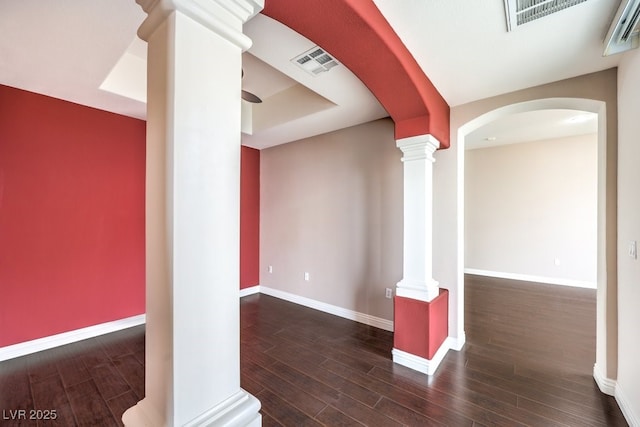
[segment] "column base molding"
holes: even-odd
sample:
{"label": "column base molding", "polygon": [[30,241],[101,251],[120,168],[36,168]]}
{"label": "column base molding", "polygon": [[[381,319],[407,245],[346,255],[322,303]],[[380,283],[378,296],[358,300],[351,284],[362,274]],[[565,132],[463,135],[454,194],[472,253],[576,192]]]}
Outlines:
{"label": "column base molding", "polygon": [[[259,412],[261,405],[258,399],[253,396],[242,389],[240,391],[194,419],[184,424],[185,427],[218,426],[249,427],[261,427],[261,415]],[[126,427],[136,427],[159,426],[167,425],[165,419],[160,415],[148,404],[147,399],[144,399],[136,405],[125,412],[122,417],[122,421]]]}
{"label": "column base molding", "polygon": [[195,419],[185,424],[185,427],[214,426],[261,427],[261,415],[259,412],[261,405],[258,399],[240,388],[240,391]]}
{"label": "column base molding", "polygon": [[147,398],[145,398],[132,407],[125,411],[122,416],[122,422],[127,427],[143,427],[156,425],[161,426],[166,425],[165,420],[163,415],[158,413],[153,407]]}
{"label": "column base molding", "polygon": [[404,279],[397,283],[396,294],[398,296],[426,302],[430,302],[439,295],[439,282],[433,279],[427,282],[411,281]]}
{"label": "column base molding", "polygon": [[393,362],[398,364],[428,375],[433,375],[436,371],[442,361],[450,348],[450,338],[447,338],[436,352],[432,359],[428,359],[394,348],[392,350],[392,354]]}

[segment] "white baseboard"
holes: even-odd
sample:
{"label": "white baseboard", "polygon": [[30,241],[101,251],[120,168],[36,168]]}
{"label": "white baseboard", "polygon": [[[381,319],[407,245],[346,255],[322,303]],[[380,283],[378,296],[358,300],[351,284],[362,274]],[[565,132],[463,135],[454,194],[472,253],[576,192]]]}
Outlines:
{"label": "white baseboard", "polygon": [[331,314],[388,331],[393,331],[393,321],[388,320],[347,309],[308,298],[264,286],[260,286],[260,293],[261,293],[301,305]]}
{"label": "white baseboard", "polygon": [[[634,427],[640,427],[640,414],[634,411],[630,401],[619,383],[616,384],[615,391],[615,398],[629,426]],[[637,410],[640,408],[634,408]]]}
{"label": "white baseboard", "polygon": [[552,284],[557,285],[576,287],[592,289],[597,289],[597,283],[593,282],[551,277],[530,275],[513,273],[492,271],[479,269],[465,268],[463,273],[468,274],[508,279],[538,283]]}
{"label": "white baseboard", "polygon": [[433,375],[449,350],[452,348],[453,341],[451,338],[447,338],[437,351],[432,359],[427,359],[403,351],[395,348],[392,349],[393,362],[425,374],[428,375]]}
{"label": "white baseboard", "polygon": [[145,323],[146,318],[145,314],[91,326],[75,330],[37,339],[0,348],[0,361],[6,360],[45,350],[90,338],[139,325]]}
{"label": "white baseboard", "polygon": [[259,293],[260,291],[260,287],[261,286],[257,285],[256,286],[245,288],[240,290],[239,296],[242,298],[243,297]]}
{"label": "white baseboard", "polygon": [[616,381],[608,378],[601,372],[597,364],[594,364],[593,373],[593,377],[601,392],[608,395],[613,396],[615,395],[616,387]]}
{"label": "white baseboard", "polygon": [[463,331],[460,337],[455,337],[449,336],[448,338],[450,345],[450,349],[457,351],[461,351],[464,346],[466,342],[466,335]]}

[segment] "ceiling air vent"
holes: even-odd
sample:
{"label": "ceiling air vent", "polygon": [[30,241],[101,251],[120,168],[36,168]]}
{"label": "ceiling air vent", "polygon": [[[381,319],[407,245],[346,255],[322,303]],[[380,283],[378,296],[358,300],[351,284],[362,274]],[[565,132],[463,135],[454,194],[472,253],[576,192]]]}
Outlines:
{"label": "ceiling air vent", "polygon": [[640,43],[640,0],[623,0],[620,5],[614,18],[611,24],[605,40],[605,47],[603,55],[605,56],[622,52],[632,49],[637,48]]}
{"label": "ceiling air vent", "polygon": [[314,76],[327,71],[340,64],[332,56],[325,52],[322,48],[315,46],[315,47],[295,57],[291,61],[312,75]]}
{"label": "ceiling air vent", "polygon": [[513,31],[519,26],[554,13],[559,11],[586,1],[587,0],[504,0],[507,18],[507,27],[508,31]]}

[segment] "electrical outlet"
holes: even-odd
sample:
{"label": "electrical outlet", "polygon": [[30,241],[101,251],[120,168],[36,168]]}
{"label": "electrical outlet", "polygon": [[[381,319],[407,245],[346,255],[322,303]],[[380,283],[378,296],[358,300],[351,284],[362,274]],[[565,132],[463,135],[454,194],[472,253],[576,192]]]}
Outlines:
{"label": "electrical outlet", "polygon": [[629,244],[629,256],[634,259],[637,259],[637,242],[635,241],[630,241]]}
{"label": "electrical outlet", "polygon": [[387,299],[391,299],[393,294],[393,293],[391,288],[386,288],[385,291],[385,296]]}
{"label": "electrical outlet", "polygon": [[270,264],[268,267],[268,273],[271,273],[269,274],[273,273],[273,268]]}
{"label": "electrical outlet", "polygon": [[305,281],[309,281],[310,280],[310,276],[309,272],[305,272],[304,275],[304,279]]}
{"label": "electrical outlet", "polygon": [[559,258],[555,258],[554,260],[554,264],[555,266],[559,266],[561,263]]}

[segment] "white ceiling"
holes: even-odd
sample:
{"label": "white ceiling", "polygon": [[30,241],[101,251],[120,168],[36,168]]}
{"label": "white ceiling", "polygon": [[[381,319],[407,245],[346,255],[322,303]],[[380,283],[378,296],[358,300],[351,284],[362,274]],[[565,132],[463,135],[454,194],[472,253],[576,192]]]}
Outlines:
{"label": "white ceiling", "polygon": [[[254,41],[249,53],[288,77],[298,82],[300,87],[294,87],[265,99],[262,94],[264,89],[257,87],[252,88],[252,92],[263,98],[263,103],[253,105],[254,123],[256,118],[260,119],[260,126],[250,135],[243,134],[243,144],[257,148],[262,148],[311,136],[347,127],[388,116],[385,110],[360,80],[343,65],[336,66],[327,72],[314,77],[293,63],[291,59],[315,46],[313,42],[309,40],[276,21],[260,14],[244,25],[244,32]],[[313,92],[323,98],[325,102],[310,99],[309,92]],[[250,70],[245,68],[248,89]],[[264,80],[265,86],[270,83]]]}
{"label": "white ceiling", "polygon": [[589,0],[518,28],[507,33],[504,0],[457,0],[435,1],[413,0],[373,0],[449,105],[454,106],[521,89],[610,68],[617,65],[618,56],[602,57],[603,41],[619,3],[619,0]]}
{"label": "white ceiling", "polygon": [[598,115],[594,113],[563,109],[548,109],[519,113],[497,119],[477,129],[465,136],[465,149],[477,149],[503,145],[546,140],[579,135],[595,134],[598,130]]}
{"label": "white ceiling", "polygon": [[[619,0],[589,0],[507,33],[503,0],[457,0],[435,1],[413,0],[373,0],[377,5],[439,91],[451,106],[616,66],[620,56],[602,57],[603,40]],[[141,100],[141,82],[135,83],[144,51],[134,41],[137,28],[145,16],[134,0],[60,0],[44,2],[40,0],[0,0],[0,84],[11,86],[134,117],[145,118],[145,104]],[[314,46],[312,42],[265,16],[259,15],[245,25],[245,31],[255,42],[243,61],[245,75],[243,87],[261,97],[265,102],[253,106],[252,135],[243,135],[243,143],[258,149],[354,125],[386,116],[386,112],[358,78],[342,65],[314,78],[291,63],[290,59]],[[138,95],[121,96],[99,88],[121,57],[130,59],[123,75],[131,78],[129,84]]]}

